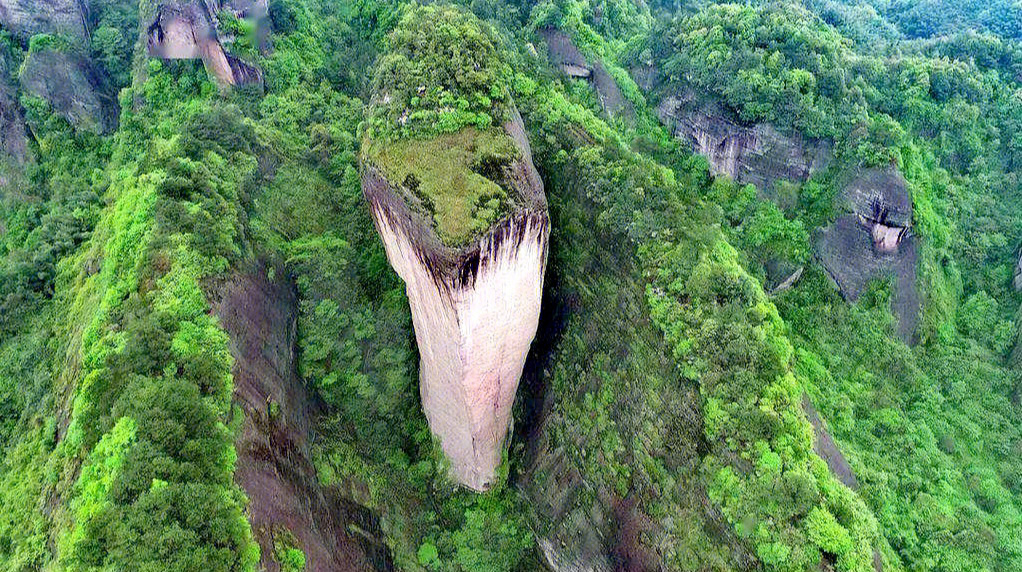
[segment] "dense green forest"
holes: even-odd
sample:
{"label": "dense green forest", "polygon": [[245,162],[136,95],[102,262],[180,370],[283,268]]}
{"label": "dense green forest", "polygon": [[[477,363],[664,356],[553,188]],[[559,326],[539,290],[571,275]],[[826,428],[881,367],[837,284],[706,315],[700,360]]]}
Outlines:
{"label": "dense green forest", "polygon": [[[1020,571],[1022,560],[1022,267],[1022,6],[1013,0],[788,0],[723,3],[677,0],[287,0],[166,3],[209,16],[229,73],[257,68],[259,81],[224,81],[214,59],[163,59],[153,49],[163,3],[93,0],[71,25],[46,1],[28,25],[17,15],[34,1],[0,0],[0,390],[0,571],[335,570],[320,554],[345,554],[348,569],[484,572],[545,570]],[[473,171],[523,158],[501,126],[520,113],[549,205],[550,235],[541,318],[518,390],[497,483],[481,494],[457,485],[420,405],[418,349],[405,285],[392,269],[363,194],[363,161],[370,159],[398,181],[414,180],[444,243],[463,244],[508,212],[508,189]],[[289,363],[284,369],[308,393],[301,429],[283,426],[295,404],[265,395],[254,414],[239,398],[250,375],[226,309],[230,285],[254,275],[293,298],[293,322],[277,324],[290,345],[282,351],[265,342],[253,352]],[[900,253],[862,266],[863,292],[850,296],[823,245],[844,220],[866,220],[848,197],[850,182],[879,171],[903,180],[911,208]],[[269,497],[242,469],[280,457],[268,472],[309,499],[260,519]],[[750,180],[778,152],[788,173],[813,150],[800,175]],[[267,434],[268,452],[241,447],[248,422]],[[904,306],[898,273],[908,276],[918,300]],[[270,313],[253,302],[242,311]]]}

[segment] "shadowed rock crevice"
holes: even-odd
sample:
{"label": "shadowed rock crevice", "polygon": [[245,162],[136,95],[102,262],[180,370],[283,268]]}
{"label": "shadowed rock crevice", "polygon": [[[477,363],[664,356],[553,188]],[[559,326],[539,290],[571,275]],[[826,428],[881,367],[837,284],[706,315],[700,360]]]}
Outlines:
{"label": "shadowed rock crevice", "polygon": [[261,565],[271,572],[281,569],[273,557],[275,539],[287,529],[306,555],[308,572],[359,572],[376,569],[392,569],[387,553],[366,538],[352,536],[348,524],[357,523],[360,530],[380,530],[373,515],[343,500],[337,492],[320,487],[310,456],[308,438],[311,423],[319,408],[298,375],[295,355],[297,304],[295,293],[290,285],[270,282],[265,266],[255,265],[246,272],[237,274],[224,285],[214,310],[230,337],[230,347],[234,362],[234,403],[245,416],[235,443],[238,457],[235,479],[249,497],[248,516],[261,550]]}

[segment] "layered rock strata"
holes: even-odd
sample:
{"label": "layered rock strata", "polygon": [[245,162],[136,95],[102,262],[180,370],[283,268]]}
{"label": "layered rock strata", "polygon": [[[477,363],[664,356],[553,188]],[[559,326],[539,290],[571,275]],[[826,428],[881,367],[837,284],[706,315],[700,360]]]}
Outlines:
{"label": "layered rock strata", "polygon": [[918,319],[920,303],[916,283],[916,245],[910,230],[912,218],[912,200],[905,181],[894,167],[886,169],[873,169],[857,173],[845,184],[839,199],[841,208],[847,212],[822,232],[817,243],[818,258],[847,300],[856,301],[871,279],[892,275],[894,282],[892,312],[898,320],[897,329],[900,337],[907,342],[911,342]]}
{"label": "layered rock strata", "polygon": [[544,28],[539,31],[547,44],[551,61],[562,69],[567,76],[577,79],[584,79],[590,82],[596,91],[604,110],[611,115],[623,115],[630,118],[634,115],[634,111],[629,101],[625,98],[616,82],[599,60],[594,60],[591,64],[573,43],[569,35],[562,31],[555,28]]}
{"label": "layered rock strata", "polygon": [[[215,25],[219,12],[230,8],[208,0],[201,4],[197,2],[181,2],[165,4],[158,7],[147,29],[147,48],[150,56],[168,60],[201,59],[208,73],[225,85],[257,84],[262,82],[262,71],[226,51]],[[245,16],[251,13],[255,17],[263,17],[266,8],[257,3],[250,3],[243,10],[231,11],[237,15]]]}
{"label": "layered rock strata", "polygon": [[782,133],[769,123],[746,124],[714,102],[701,102],[692,90],[683,90],[680,94],[666,97],[658,107],[657,113],[661,121],[670,128],[675,136],[688,142],[693,151],[707,158],[712,175],[725,175],[740,183],[751,183],[766,192],[779,180],[804,181],[814,173],[825,168],[830,158],[830,146],[823,141],[809,140],[798,134],[790,135]]}
{"label": "layered rock strata", "polygon": [[362,187],[391,264],[406,284],[420,356],[420,394],[429,425],[451,463],[453,478],[473,489],[485,490],[493,483],[511,418],[511,409],[527,353],[537,329],[547,252],[549,222],[543,185],[531,161],[531,153],[520,117],[516,117],[504,126],[521,156],[504,169],[509,190],[518,196],[514,209],[467,246],[455,248],[442,244],[420,199],[400,183],[387,180],[379,168],[363,157]]}

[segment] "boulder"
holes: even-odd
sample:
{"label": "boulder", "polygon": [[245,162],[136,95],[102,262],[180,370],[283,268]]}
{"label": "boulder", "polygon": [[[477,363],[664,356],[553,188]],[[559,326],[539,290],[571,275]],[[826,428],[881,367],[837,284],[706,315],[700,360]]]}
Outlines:
{"label": "boulder", "polygon": [[102,69],[77,51],[51,48],[45,48],[28,54],[20,74],[21,87],[26,93],[44,99],[51,107],[54,113],[65,118],[75,129],[104,134],[116,129],[118,118],[118,104],[111,84]]}
{"label": "boulder", "polygon": [[550,59],[554,64],[560,67],[565,74],[576,79],[585,79],[593,85],[604,109],[610,115],[623,115],[628,118],[634,117],[634,110],[629,102],[623,95],[616,82],[599,60],[589,63],[586,58],[576,47],[568,34],[558,29],[548,27],[540,30],[540,33],[547,43]]}
{"label": "boulder", "polygon": [[488,166],[488,177],[501,177],[509,200],[506,210],[489,228],[459,247],[444,243],[413,176],[389,181],[384,168],[364,153],[362,160],[362,187],[391,265],[406,284],[420,356],[420,394],[429,425],[451,463],[451,473],[457,481],[475,490],[485,490],[493,483],[511,418],[511,410],[528,350],[537,330],[550,224],[543,184],[533,165],[529,145],[520,116],[516,113],[503,127],[517,151],[517,158],[502,167]]}
{"label": "boulder", "polygon": [[692,90],[683,90],[680,94],[667,97],[658,107],[658,115],[661,121],[670,128],[675,136],[688,142],[694,152],[701,154],[708,160],[712,175],[725,175],[740,183],[750,183],[767,192],[778,180],[805,181],[814,173],[825,168],[830,158],[830,145],[824,141],[808,140],[797,133],[791,135],[780,132],[770,123],[746,124],[714,101],[702,102]]}
{"label": "boulder", "polygon": [[912,202],[905,180],[895,167],[884,169],[871,169],[860,173],[845,185],[841,196],[846,209],[856,213],[861,224],[870,231],[876,251],[888,253],[897,252],[898,246],[912,224]]}
{"label": "boulder", "polygon": [[10,31],[22,39],[27,39],[33,35],[42,33],[61,34],[81,38],[88,37],[87,19],[88,9],[86,0],[0,0],[0,26]]}
{"label": "boulder", "polygon": [[918,318],[920,303],[916,283],[916,247],[914,238],[909,231],[912,219],[912,202],[906,183],[895,167],[885,169],[874,169],[858,172],[847,178],[839,198],[839,204],[846,212],[820,234],[817,244],[817,257],[834,281],[845,299],[855,302],[870,280],[890,275],[894,280],[892,311],[898,321],[897,328],[900,338],[911,343]]}
{"label": "boulder", "polygon": [[219,35],[216,24],[220,12],[229,9],[236,15],[245,14],[247,10],[258,13],[259,2],[244,3],[244,10],[234,10],[227,4],[208,0],[203,3],[194,0],[163,4],[157,7],[147,30],[147,50],[150,56],[168,60],[201,59],[207,71],[223,85],[230,86],[249,84],[260,84],[262,80],[262,71],[227,52]]}

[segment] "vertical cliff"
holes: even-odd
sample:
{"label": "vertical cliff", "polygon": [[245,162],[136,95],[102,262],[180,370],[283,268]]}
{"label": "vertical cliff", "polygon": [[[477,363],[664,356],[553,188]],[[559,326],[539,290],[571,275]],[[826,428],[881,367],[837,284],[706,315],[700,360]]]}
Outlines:
{"label": "vertical cliff", "polygon": [[317,405],[298,375],[295,357],[297,302],[290,286],[271,282],[264,267],[255,264],[249,271],[235,273],[223,286],[213,309],[229,335],[235,385],[233,401],[245,416],[235,442],[239,463],[234,479],[249,496],[248,517],[261,550],[261,565],[270,572],[282,569],[275,559],[274,545],[282,538],[291,538],[305,554],[307,571],[318,572],[388,568],[387,562],[374,563],[357,537],[346,528],[348,523],[358,521],[357,515],[349,514],[342,501],[319,485],[309,450],[309,430]]}
{"label": "vertical cliff", "polygon": [[469,243],[455,248],[442,242],[419,197],[403,182],[391,181],[370,157],[363,157],[363,189],[391,264],[406,284],[420,356],[420,395],[429,424],[451,463],[452,476],[472,489],[486,490],[493,481],[511,418],[511,409],[528,350],[535,335],[538,322],[547,252],[549,225],[542,183],[532,163],[531,154],[520,117],[516,116],[503,127],[518,151],[518,158],[503,168],[506,184],[518,200],[510,212]]}
{"label": "vertical cliff", "polygon": [[658,117],[679,138],[688,142],[694,152],[706,157],[713,175],[726,175],[739,183],[752,183],[765,192],[778,180],[805,181],[814,173],[825,168],[830,159],[830,145],[824,141],[808,139],[797,133],[784,134],[768,123],[745,124],[715,101],[703,102],[693,90],[683,89],[678,94],[666,97],[657,109]]}

